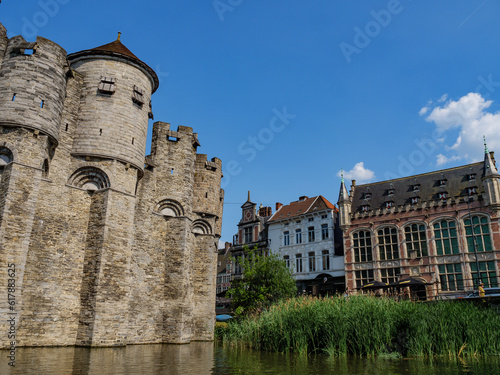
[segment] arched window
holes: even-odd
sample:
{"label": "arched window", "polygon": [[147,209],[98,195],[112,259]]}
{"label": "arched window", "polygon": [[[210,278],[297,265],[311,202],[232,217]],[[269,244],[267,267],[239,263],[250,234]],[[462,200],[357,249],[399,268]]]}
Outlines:
{"label": "arched window", "polygon": [[79,169],[73,173],[69,180],[69,184],[76,187],[90,191],[94,191],[109,188],[110,184],[108,176],[101,169],[94,167],[83,167]]}
{"label": "arched window", "polygon": [[42,170],[42,177],[44,178],[48,178],[49,174],[49,163],[47,159],[45,159],[43,163]]}
{"label": "arched window", "polygon": [[178,202],[173,200],[167,199],[165,199],[158,203],[156,210],[159,213],[166,217],[175,217],[184,216],[184,211],[182,205]]}
{"label": "arched window", "polygon": [[193,223],[192,229],[192,233],[199,234],[211,234],[212,232],[211,226],[205,221],[203,220],[195,220]]}
{"label": "arched window", "polygon": [[353,247],[355,262],[360,262],[373,261],[372,250],[371,232],[367,230],[361,230],[353,233]]}
{"label": "arched window", "polygon": [[[476,252],[488,251],[492,251],[492,247],[488,219],[486,216],[472,215],[472,217],[467,217],[464,220],[465,229],[466,235],[466,239],[469,252],[474,252],[476,248]],[[472,226],[471,223],[471,219],[472,218]]]}
{"label": "arched window", "polygon": [[380,260],[385,260],[400,259],[399,254],[397,229],[393,227],[388,227],[377,230]]}
{"label": "arched window", "polygon": [[426,229],[424,224],[419,223],[415,223],[404,227],[407,252],[407,256],[410,258],[419,258],[423,256],[428,256],[428,252],[426,234]]}
{"label": "arched window", "polygon": [[8,147],[0,147],[0,168],[2,168],[7,165],[13,161],[13,155],[10,149],[6,148]]}
{"label": "arched window", "polygon": [[438,255],[459,254],[459,248],[457,236],[456,223],[453,219],[443,219],[433,224],[434,230],[435,240],[437,253]]}

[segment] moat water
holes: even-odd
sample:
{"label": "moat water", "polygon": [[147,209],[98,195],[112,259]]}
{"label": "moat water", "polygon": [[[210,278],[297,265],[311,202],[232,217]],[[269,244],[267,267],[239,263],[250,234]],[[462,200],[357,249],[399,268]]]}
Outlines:
{"label": "moat water", "polygon": [[175,374],[190,375],[219,374],[223,375],[238,374],[282,374],[299,375],[303,374],[368,375],[397,375],[401,374],[422,375],[439,375],[476,374],[481,375],[500,374],[500,357],[491,357],[484,359],[473,359],[458,361],[413,359],[333,358],[326,355],[307,356],[270,353],[221,347],[210,343],[194,343],[187,345],[137,345],[120,348],[89,349],[83,348],[17,348],[15,355],[15,367],[9,366],[8,351],[0,350],[0,374],[69,375],[146,375]]}

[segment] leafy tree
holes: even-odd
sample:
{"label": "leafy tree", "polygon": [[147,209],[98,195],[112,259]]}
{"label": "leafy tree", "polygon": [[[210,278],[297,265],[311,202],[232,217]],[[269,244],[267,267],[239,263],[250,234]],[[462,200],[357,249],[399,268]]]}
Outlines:
{"label": "leafy tree", "polygon": [[297,291],[296,284],[291,272],[284,261],[279,255],[271,253],[267,255],[263,255],[258,252],[256,247],[251,252],[246,248],[246,257],[240,259],[240,264],[243,270],[243,277],[239,279],[233,280],[231,288],[228,292],[232,299],[232,307],[238,316],[268,305],[280,299],[295,296]]}

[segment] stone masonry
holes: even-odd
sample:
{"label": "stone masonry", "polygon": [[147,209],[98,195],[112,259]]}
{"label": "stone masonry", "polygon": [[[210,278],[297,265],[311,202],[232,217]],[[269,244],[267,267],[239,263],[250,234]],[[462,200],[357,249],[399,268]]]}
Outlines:
{"label": "stone masonry", "polygon": [[[118,40],[103,46],[67,55],[64,49],[51,41],[40,37],[31,43],[18,36],[9,39],[4,27],[0,24],[0,317],[0,332],[8,332],[11,326],[6,317],[13,317],[16,346],[110,346],[144,343],[185,343],[213,338],[217,248],[221,230],[223,200],[221,160],[197,153],[198,137],[190,127],[179,126],[175,131],[166,123],[154,122],[151,155],[145,156],[148,122],[152,115],[151,96],[158,87],[158,79],[154,71],[131,52]],[[0,348],[10,347],[9,335],[1,334]]]}

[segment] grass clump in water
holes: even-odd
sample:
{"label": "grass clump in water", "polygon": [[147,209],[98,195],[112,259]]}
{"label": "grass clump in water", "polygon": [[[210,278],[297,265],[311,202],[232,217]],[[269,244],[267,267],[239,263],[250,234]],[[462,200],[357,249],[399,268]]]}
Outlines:
{"label": "grass clump in water", "polygon": [[223,341],[228,344],[241,345],[267,351],[309,353],[323,352],[337,356],[355,355],[367,356],[441,356],[496,355],[500,354],[500,317],[494,311],[467,303],[446,302],[428,303],[416,303],[409,301],[398,302],[390,299],[361,296],[353,296],[348,299],[342,297],[326,298],[299,297],[278,302],[261,313],[236,321],[230,322],[225,329],[218,332]]}

